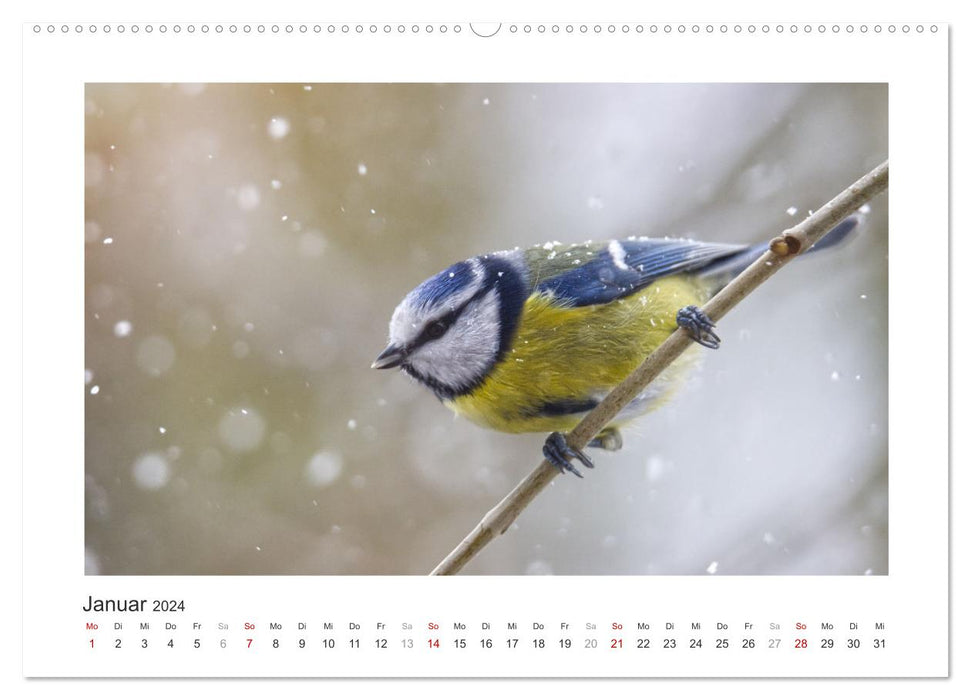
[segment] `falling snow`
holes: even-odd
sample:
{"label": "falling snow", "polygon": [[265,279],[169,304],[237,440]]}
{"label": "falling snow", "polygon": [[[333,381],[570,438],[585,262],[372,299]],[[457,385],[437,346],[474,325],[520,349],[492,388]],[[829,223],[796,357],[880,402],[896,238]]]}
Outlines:
{"label": "falling snow", "polygon": [[132,467],[132,476],[137,486],[143,489],[153,491],[162,488],[170,481],[170,467],[166,457],[159,453],[151,452],[138,457]]}
{"label": "falling snow", "polygon": [[261,201],[261,195],[259,190],[256,185],[248,183],[243,185],[238,189],[236,197],[237,204],[242,211],[250,211],[258,207]]}
{"label": "falling snow", "polygon": [[84,238],[86,243],[94,243],[103,239],[103,235],[101,227],[96,221],[87,221],[85,224]]}
{"label": "falling snow", "polygon": [[652,456],[647,459],[645,470],[646,477],[649,482],[656,482],[661,479],[665,471],[665,464],[663,459],[658,456]]}
{"label": "falling snow", "polygon": [[278,116],[270,119],[267,126],[267,131],[270,137],[275,140],[279,140],[285,138],[290,132],[290,124],[289,120],[283,117]]}
{"label": "falling snow", "polygon": [[529,563],[523,572],[527,575],[535,576],[540,575],[553,575],[554,573],[552,566],[548,561],[536,560]]}
{"label": "falling snow", "polygon": [[136,364],[144,372],[154,377],[159,377],[169,370],[173,365],[176,359],[175,347],[167,337],[159,335],[153,335],[146,338],[139,343],[136,355]]}
{"label": "falling snow", "polygon": [[232,353],[235,358],[242,359],[250,355],[250,351],[249,344],[242,340],[236,340],[232,346]]}
{"label": "falling snow", "polygon": [[314,486],[323,487],[333,484],[341,475],[343,468],[343,460],[339,453],[324,450],[315,453],[308,462],[305,471],[307,480]]}
{"label": "falling snow", "polygon": [[218,426],[218,434],[224,445],[232,451],[240,453],[252,452],[260,446],[265,435],[266,425],[261,415],[252,408],[235,408],[228,411],[220,420]]}
{"label": "falling snow", "polygon": [[300,256],[306,258],[317,258],[324,254],[327,246],[327,240],[321,232],[314,230],[309,230],[302,233],[299,238],[297,248]]}

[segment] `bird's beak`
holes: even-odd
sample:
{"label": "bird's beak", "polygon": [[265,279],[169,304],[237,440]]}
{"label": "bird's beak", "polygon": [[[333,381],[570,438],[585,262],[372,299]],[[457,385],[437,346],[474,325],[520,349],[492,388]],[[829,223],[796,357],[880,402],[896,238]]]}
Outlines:
{"label": "bird's beak", "polygon": [[405,354],[402,349],[394,345],[389,345],[386,349],[381,352],[374,361],[371,366],[372,369],[385,369],[397,367],[401,365],[405,358]]}

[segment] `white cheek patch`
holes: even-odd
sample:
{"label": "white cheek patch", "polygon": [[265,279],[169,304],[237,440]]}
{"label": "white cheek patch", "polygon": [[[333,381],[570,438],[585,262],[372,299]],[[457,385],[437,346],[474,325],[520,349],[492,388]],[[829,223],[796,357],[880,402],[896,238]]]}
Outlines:
{"label": "white cheek patch", "polygon": [[499,351],[500,339],[499,296],[494,288],[483,297],[470,303],[448,331],[442,338],[427,342],[412,353],[408,361],[412,368],[421,375],[433,378],[441,384],[456,390],[476,383],[487,373],[494,363]]}

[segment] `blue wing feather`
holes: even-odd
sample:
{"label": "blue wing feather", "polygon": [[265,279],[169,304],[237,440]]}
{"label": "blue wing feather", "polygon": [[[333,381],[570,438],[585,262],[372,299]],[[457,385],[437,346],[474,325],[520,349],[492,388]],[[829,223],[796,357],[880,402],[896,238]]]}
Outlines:
{"label": "blue wing feather", "polygon": [[745,245],[715,244],[692,241],[642,238],[611,242],[603,246],[585,263],[568,269],[539,282],[536,287],[537,292],[551,294],[564,304],[575,306],[602,304],[627,296],[647,286],[661,277],[688,272],[702,272],[706,267],[743,254],[750,249]]}
{"label": "blue wing feather", "polygon": [[[535,291],[550,294],[566,306],[582,306],[607,303],[631,294],[666,276],[685,273],[697,274],[711,281],[713,288],[720,288],[760,256],[768,248],[766,243],[748,245],[707,243],[683,239],[632,238],[605,243],[565,246],[550,243],[526,252],[526,258],[536,277]],[[808,252],[813,252],[839,244],[858,228],[863,218],[862,214],[854,214],[839,223]]]}

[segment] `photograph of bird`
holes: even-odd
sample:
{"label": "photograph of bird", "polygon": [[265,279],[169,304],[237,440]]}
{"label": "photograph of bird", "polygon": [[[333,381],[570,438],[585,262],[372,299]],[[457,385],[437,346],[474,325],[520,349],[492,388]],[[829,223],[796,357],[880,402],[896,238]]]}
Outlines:
{"label": "photograph of bird", "polygon": [[[374,369],[400,368],[429,389],[456,413],[484,427],[510,433],[549,432],[542,454],[561,471],[583,476],[571,463],[574,458],[590,469],[595,465],[586,454],[567,445],[562,432],[571,428],[680,326],[701,346],[716,350],[721,342],[710,319],[699,308],[766,250],[767,245],[715,244],[685,239],[634,238],[567,245],[551,242],[527,248],[481,255],[452,265],[413,289],[396,308],[389,324],[390,343],[371,364]],[[695,353],[685,353],[626,407],[588,446],[614,451],[622,448],[620,426],[666,401],[698,359]],[[859,225],[858,215],[840,222],[812,251],[837,244]]]}

